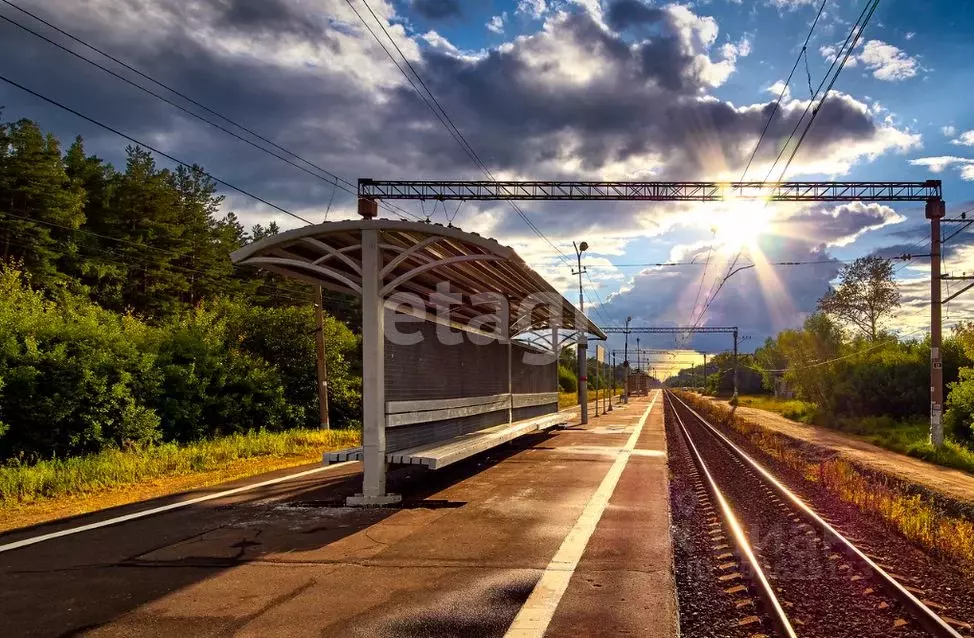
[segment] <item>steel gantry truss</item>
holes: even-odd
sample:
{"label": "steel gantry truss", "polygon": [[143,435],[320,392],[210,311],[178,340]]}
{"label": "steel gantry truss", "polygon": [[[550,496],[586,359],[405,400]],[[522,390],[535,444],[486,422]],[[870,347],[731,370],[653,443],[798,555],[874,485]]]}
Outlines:
{"label": "steel gantry truss", "polygon": [[358,188],[359,200],[464,200],[479,201],[512,200],[651,201],[722,201],[740,199],[782,202],[919,201],[942,198],[940,180],[921,182],[657,182],[527,181],[383,181],[360,178]]}
{"label": "steel gantry truss", "polygon": [[[745,200],[764,202],[923,202],[931,230],[931,364],[930,440],[938,447],[943,445],[943,376],[941,350],[942,335],[941,266],[941,225],[945,212],[941,180],[916,182],[818,182],[814,181],[774,182],[553,181],[401,180],[393,181],[364,178],[358,182],[358,212],[365,218],[377,217],[379,200],[491,201],[499,200],[552,201],[681,201],[714,202]],[[737,387],[735,366],[735,392]]]}

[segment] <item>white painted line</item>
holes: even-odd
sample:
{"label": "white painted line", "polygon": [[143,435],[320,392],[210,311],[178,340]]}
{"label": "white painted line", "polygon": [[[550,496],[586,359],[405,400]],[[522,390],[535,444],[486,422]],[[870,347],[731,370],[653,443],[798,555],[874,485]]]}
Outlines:
{"label": "white painted line", "polygon": [[504,638],[540,638],[544,635],[565,592],[572,576],[632,454],[640,434],[660,394],[658,390],[649,406],[642,415],[637,425],[575,524],[546,568],[531,594],[515,618]]}
{"label": "white painted line", "polygon": [[77,527],[32,537],[0,546],[0,553],[17,549],[50,540],[150,516],[204,502],[229,496],[334,469],[356,461],[347,461],[316,468],[264,481],[194,498],[93,523]]}

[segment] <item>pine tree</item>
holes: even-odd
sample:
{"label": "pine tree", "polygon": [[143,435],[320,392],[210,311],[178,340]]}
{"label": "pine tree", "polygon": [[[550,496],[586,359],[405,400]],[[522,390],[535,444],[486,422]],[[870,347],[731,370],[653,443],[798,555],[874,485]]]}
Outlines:
{"label": "pine tree", "polygon": [[30,273],[34,284],[49,289],[56,288],[67,283],[69,278],[59,271],[59,261],[74,239],[73,230],[79,228],[84,220],[83,205],[85,192],[66,173],[57,139],[50,135],[45,136],[36,124],[26,119],[15,123],[0,126],[0,259],[21,262]]}

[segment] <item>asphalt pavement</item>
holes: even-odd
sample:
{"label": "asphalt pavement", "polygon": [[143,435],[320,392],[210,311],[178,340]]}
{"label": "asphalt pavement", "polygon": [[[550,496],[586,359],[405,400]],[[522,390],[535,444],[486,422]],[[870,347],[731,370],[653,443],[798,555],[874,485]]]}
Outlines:
{"label": "asphalt pavement", "polygon": [[[404,495],[401,509],[355,509],[343,507],[344,497],[360,490],[360,465],[349,464],[112,525],[91,529],[0,553],[0,636],[522,636],[677,635],[661,402],[650,395],[578,427],[523,438],[439,471],[405,467],[390,472],[389,488]],[[0,536],[0,546],[308,470],[298,468],[210,489],[106,511]]]}

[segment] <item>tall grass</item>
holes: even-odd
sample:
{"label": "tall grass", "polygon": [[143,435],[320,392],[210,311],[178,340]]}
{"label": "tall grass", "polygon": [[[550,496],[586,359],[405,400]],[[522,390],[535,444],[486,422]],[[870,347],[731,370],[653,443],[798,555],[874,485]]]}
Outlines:
{"label": "tall grass", "polygon": [[939,465],[974,473],[974,450],[956,441],[948,439],[942,448],[936,448],[929,443],[929,425],[925,418],[905,420],[884,416],[858,417],[841,417],[831,423],[824,423],[815,404],[798,400],[777,400],[772,397],[744,395],[739,398],[739,406],[754,408],[776,413],[795,421],[818,425],[850,434],[881,447]]}
{"label": "tall grass", "polygon": [[808,424],[814,423],[817,415],[817,407],[812,403],[795,399],[783,400],[768,396],[750,395],[741,395],[738,399],[738,406],[749,407],[774,412],[780,414],[786,418]]}
{"label": "tall grass", "polygon": [[276,433],[263,431],[246,434],[237,434],[183,446],[166,444],[126,450],[111,449],[92,455],[44,461],[28,465],[13,464],[0,467],[0,508],[40,500],[70,495],[85,494],[155,479],[222,469],[241,459],[272,456],[306,456],[315,452],[358,445],[360,433],[356,430],[313,430],[297,429]]}

